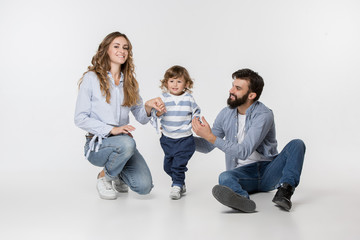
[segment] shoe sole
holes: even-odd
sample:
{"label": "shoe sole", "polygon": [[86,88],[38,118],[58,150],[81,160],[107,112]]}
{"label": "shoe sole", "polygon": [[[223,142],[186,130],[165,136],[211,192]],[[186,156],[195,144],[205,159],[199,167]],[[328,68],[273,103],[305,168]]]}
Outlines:
{"label": "shoe sole", "polygon": [[181,196],[179,197],[171,196],[169,197],[173,200],[178,200],[182,197]]}
{"label": "shoe sole", "polygon": [[99,195],[101,199],[108,200],[115,200],[118,198],[116,197],[111,197],[101,196]]}
{"label": "shoe sole", "polygon": [[120,191],[114,188],[115,191],[119,193],[128,193],[128,189],[126,190],[120,190]]}
{"label": "shoe sole", "polygon": [[[284,209],[284,210],[289,211],[290,211],[291,207],[291,204],[290,203],[285,203],[287,202],[281,201],[273,200],[273,202]],[[290,206],[288,205],[290,204]]]}
{"label": "shoe sole", "polygon": [[125,189],[120,189],[122,190],[115,188],[114,184],[113,187],[113,188],[116,192],[121,193],[128,193],[129,189],[127,187],[126,191]]}
{"label": "shoe sole", "polygon": [[237,210],[248,213],[251,213],[255,211],[256,206],[255,202],[236,193],[229,188],[225,186],[219,185],[217,185],[213,187],[212,192],[213,196],[221,203],[224,205]]}

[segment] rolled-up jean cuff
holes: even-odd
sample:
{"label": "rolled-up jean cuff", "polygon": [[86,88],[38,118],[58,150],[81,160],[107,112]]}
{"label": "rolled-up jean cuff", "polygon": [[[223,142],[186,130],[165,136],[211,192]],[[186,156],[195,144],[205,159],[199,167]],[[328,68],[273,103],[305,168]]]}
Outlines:
{"label": "rolled-up jean cuff", "polygon": [[117,178],[119,177],[117,176],[111,176],[106,169],[105,167],[104,169],[105,175],[105,179],[108,181],[112,181],[116,179]]}

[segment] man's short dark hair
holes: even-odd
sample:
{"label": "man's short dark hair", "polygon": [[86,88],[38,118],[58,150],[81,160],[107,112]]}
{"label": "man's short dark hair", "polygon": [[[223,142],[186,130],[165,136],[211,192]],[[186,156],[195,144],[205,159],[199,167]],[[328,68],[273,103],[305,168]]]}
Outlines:
{"label": "man's short dark hair", "polygon": [[247,80],[249,83],[249,90],[256,93],[256,97],[255,97],[254,101],[258,100],[262,92],[264,86],[264,82],[262,77],[256,72],[250,69],[240,69],[232,74],[232,78],[235,79],[240,79]]}

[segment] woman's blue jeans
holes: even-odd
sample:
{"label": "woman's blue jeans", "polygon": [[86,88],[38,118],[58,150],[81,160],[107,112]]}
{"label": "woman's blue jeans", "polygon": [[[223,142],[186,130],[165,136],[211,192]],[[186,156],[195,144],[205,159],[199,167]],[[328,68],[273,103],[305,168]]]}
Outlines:
{"label": "woman's blue jeans", "polygon": [[[130,188],[132,190],[140,194],[148,194],[151,190],[153,186],[151,173],[144,159],[137,149],[136,144],[133,138],[125,134],[114,136],[103,139],[98,152],[91,151],[88,158],[89,162],[96,166],[104,167],[106,180],[113,180],[119,176]],[[89,145],[90,139],[87,139],[84,149],[86,154],[89,149]]]}
{"label": "woman's blue jeans", "polygon": [[281,183],[287,183],[295,187],[297,187],[299,183],[305,154],[305,145],[302,140],[296,139],[288,143],[277,157],[271,161],[261,161],[223,172],[219,177],[219,184],[229,187],[235,192],[245,197],[249,198],[249,193],[261,192],[265,192],[273,190],[279,187]]}

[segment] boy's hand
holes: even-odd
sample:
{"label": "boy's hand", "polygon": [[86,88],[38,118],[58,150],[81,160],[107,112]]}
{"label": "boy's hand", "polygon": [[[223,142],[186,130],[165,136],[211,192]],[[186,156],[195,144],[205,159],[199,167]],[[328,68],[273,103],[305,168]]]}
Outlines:
{"label": "boy's hand", "polygon": [[157,117],[159,117],[164,114],[164,111],[161,112],[157,111],[156,114]]}

